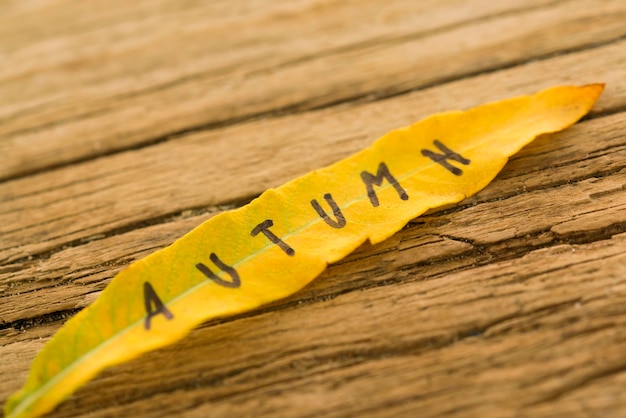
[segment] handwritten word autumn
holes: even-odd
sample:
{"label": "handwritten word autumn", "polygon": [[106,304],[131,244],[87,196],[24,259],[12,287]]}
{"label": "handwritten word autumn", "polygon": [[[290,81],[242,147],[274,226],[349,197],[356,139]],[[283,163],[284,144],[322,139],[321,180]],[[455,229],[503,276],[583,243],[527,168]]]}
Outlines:
{"label": "handwritten word autumn", "polygon": [[[375,175],[367,171],[361,171],[360,176],[370,202],[373,207],[379,207],[379,200],[374,187],[383,185],[385,180],[394,188],[401,200],[409,200],[409,195],[393,175],[385,162],[380,162]],[[221,286],[235,289],[241,286],[241,278],[235,268],[224,263],[215,253],[211,253],[209,257],[212,263],[220,270],[227,274],[229,279],[225,280],[203,263],[198,263],[194,266],[208,279]],[[448,161],[454,161],[463,165],[470,165],[470,160],[451,150],[439,141],[435,139],[434,144],[441,153],[425,149],[420,150],[422,155],[441,165],[452,174],[456,176],[462,176],[463,170]],[[146,330],[150,330],[153,316],[162,315],[169,320],[175,317],[162,301],[150,283],[147,280],[144,284],[144,302],[146,313],[144,325]],[[310,201],[311,207],[317,214],[329,227],[339,229],[345,227],[348,221],[329,191],[322,196],[332,211],[332,215],[328,214],[316,198]],[[271,229],[275,222],[271,219],[265,219],[254,227],[250,232],[251,238],[256,238],[262,235],[273,244],[278,246],[289,258],[295,256],[296,250],[274,233]]]}

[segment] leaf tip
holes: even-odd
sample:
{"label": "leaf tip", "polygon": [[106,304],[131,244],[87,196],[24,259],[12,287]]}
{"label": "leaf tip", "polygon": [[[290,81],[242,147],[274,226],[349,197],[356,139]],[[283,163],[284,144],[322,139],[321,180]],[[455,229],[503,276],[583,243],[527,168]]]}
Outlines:
{"label": "leaf tip", "polygon": [[592,83],[584,85],[580,88],[585,90],[592,96],[596,99],[600,96],[604,89],[606,85],[605,83]]}

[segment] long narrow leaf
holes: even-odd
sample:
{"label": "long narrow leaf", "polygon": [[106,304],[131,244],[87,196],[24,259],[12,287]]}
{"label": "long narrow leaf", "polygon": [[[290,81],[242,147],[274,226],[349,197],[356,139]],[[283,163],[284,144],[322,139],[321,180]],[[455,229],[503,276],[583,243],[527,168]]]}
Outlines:
{"label": "long narrow leaf", "polygon": [[505,100],[471,109],[434,115],[405,128],[392,131],[375,142],[373,146],[335,164],[300,177],[274,190],[269,190],[245,207],[213,217],[168,247],[133,264],[115,277],[96,302],[72,318],[46,345],[34,361],[26,385],[5,404],[6,417],[36,416],[47,412],[102,369],[179,340],[194,327],[208,319],[236,314],[293,294],[319,275],[328,264],[341,259],[367,240],[377,243],[394,234],[410,220],[432,208],[460,201],[485,187],[498,173],[510,157],[540,134],[558,131],[574,123],[587,113],[602,92],[603,85],[595,84],[581,87],[556,87],[528,96]]}

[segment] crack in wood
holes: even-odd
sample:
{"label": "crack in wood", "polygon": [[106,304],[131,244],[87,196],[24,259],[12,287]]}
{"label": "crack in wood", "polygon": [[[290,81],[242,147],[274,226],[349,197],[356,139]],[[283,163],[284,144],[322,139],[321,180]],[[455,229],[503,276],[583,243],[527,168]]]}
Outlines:
{"label": "crack in wood", "polygon": [[[470,203],[460,203],[449,208],[436,211],[432,213],[441,216],[460,212],[471,207],[487,203],[506,200],[521,194],[550,189],[583,181],[592,178],[604,178],[620,172],[625,169],[626,165],[619,165],[605,170],[599,170],[565,180],[546,182],[536,186],[526,187],[523,192],[516,190],[502,194],[495,198],[475,200]],[[190,211],[194,213],[217,213],[224,210],[236,209],[247,204],[259,195],[254,195],[222,204],[212,207],[202,207],[187,208],[171,213],[133,223],[99,233],[99,240],[149,226],[170,222],[181,217],[183,213]],[[86,244],[83,238],[78,238],[53,249],[12,260],[11,264],[17,264],[35,260],[44,260],[56,253],[65,249]],[[537,172],[552,170],[569,166],[580,161],[587,161],[599,157],[598,152],[575,161],[568,161],[562,164],[556,164],[539,168]],[[421,222],[419,218],[408,222],[407,226],[413,226]],[[606,147],[604,151],[621,148],[623,144],[610,147]],[[513,179],[518,176],[512,176],[507,179]]]}
{"label": "crack in wood", "polygon": [[[267,307],[262,307],[251,312],[237,315],[227,318],[207,322],[202,327],[212,326],[281,310],[295,308],[304,305],[328,301],[352,292],[400,284],[415,281],[430,280],[450,274],[508,260],[521,258],[534,251],[562,245],[578,245],[587,244],[608,239],[615,235],[626,232],[626,222],[620,222],[598,230],[567,234],[561,236],[547,229],[530,234],[532,236],[518,237],[489,244],[475,244],[468,240],[456,238],[456,240],[472,245],[472,249],[452,256],[439,257],[413,264],[407,264],[403,266],[402,270],[409,272],[424,266],[449,262],[453,260],[475,258],[474,262],[469,265],[453,268],[432,276],[413,279],[408,275],[379,282],[365,282],[359,281],[352,287],[333,292],[319,295],[295,300],[279,301]],[[0,329],[9,328],[28,329],[41,323],[53,321],[56,315],[81,311],[78,309],[70,311],[62,311],[31,318],[25,318],[0,325]],[[503,243],[515,241],[525,242],[531,238],[549,233],[554,238],[548,243],[517,247],[512,252],[510,246],[502,246]],[[380,255],[376,253],[353,261],[358,261]],[[492,250],[498,247],[507,249],[496,251]],[[529,275],[517,280],[523,280],[534,275]],[[63,282],[67,284],[72,283],[74,279]],[[545,271],[556,271],[565,267],[560,267],[554,270]],[[378,271],[377,267],[370,271]],[[2,295],[1,298],[11,295]],[[486,259],[485,254],[489,255]]]}

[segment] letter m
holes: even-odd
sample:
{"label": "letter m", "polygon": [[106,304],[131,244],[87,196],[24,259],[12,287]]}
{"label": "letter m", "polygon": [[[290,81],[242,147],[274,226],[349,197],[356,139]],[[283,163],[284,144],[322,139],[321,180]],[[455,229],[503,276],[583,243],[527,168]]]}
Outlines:
{"label": "letter m", "polygon": [[385,178],[393,186],[402,200],[408,200],[408,196],[406,192],[400,185],[393,175],[390,172],[387,166],[384,162],[380,162],[376,176],[366,171],[361,172],[361,177],[366,187],[368,196],[373,207],[379,206],[379,200],[374,190],[374,186],[381,186]]}

